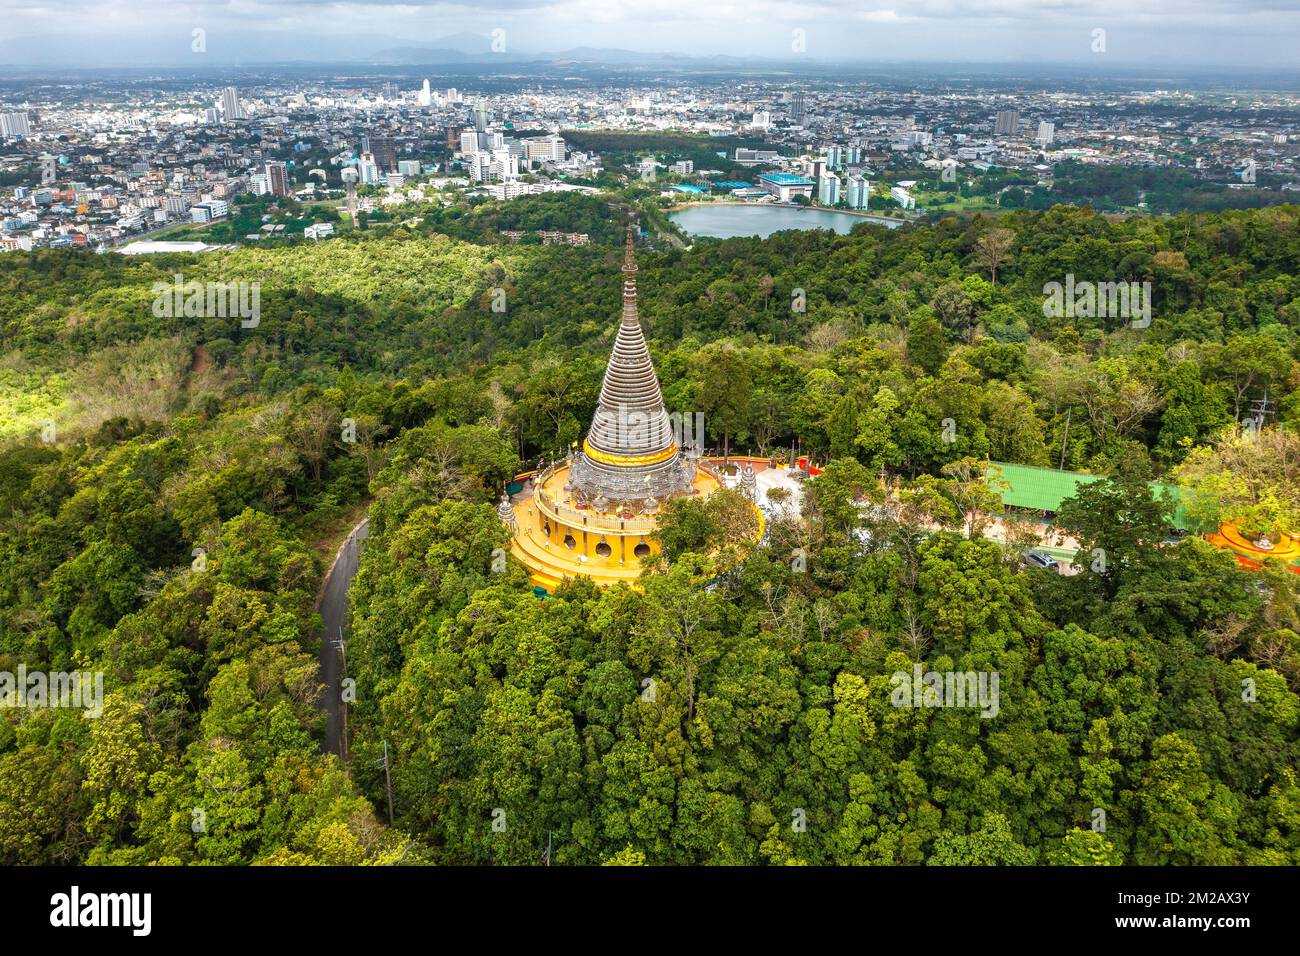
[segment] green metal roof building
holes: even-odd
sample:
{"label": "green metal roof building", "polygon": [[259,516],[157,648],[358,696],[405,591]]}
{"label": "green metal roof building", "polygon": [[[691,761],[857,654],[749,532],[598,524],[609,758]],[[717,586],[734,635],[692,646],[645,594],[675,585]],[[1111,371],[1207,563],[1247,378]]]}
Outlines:
{"label": "green metal roof building", "polygon": [[[1073,496],[1081,485],[1102,479],[1105,476],[991,461],[985,475],[986,480],[999,479],[1006,484],[1000,488],[1004,506],[1056,513],[1064,500]],[[1173,518],[1173,526],[1181,530],[1192,530],[1181,497],[1180,489],[1176,486],[1158,482],[1151,482],[1156,494],[1170,494],[1178,501]]]}

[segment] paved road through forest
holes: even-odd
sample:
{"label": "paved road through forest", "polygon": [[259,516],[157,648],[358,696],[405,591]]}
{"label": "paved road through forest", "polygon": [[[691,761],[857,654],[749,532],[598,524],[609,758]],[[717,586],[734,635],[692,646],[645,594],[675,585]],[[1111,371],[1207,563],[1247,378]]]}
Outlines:
{"label": "paved road through forest", "polygon": [[324,580],[319,597],[319,609],[323,622],[322,645],[320,653],[320,680],[324,686],[320,704],[327,717],[324,751],[345,757],[343,750],[343,714],[340,696],[340,686],[342,675],[342,659],[337,644],[346,620],[349,586],[357,571],[362,544],[369,532],[368,519],[364,519],[353,529],[340,547],[335,559]]}

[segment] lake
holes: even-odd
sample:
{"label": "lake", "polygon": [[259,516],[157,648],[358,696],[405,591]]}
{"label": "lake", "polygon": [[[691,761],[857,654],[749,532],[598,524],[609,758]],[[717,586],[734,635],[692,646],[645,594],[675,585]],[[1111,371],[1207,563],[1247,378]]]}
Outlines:
{"label": "lake", "polygon": [[669,213],[669,218],[690,235],[720,238],[755,236],[765,238],[781,230],[831,229],[840,234],[848,234],[854,225],[864,221],[879,223],[895,229],[900,223],[878,217],[865,217],[832,210],[763,204],[745,205],[706,204],[688,207]]}

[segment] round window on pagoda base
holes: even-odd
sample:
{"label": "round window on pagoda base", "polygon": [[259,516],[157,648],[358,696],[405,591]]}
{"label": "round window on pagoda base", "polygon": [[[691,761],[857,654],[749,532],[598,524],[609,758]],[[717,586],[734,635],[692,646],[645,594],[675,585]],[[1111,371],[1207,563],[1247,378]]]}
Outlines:
{"label": "round window on pagoda base", "polygon": [[642,542],[634,548],[634,555],[639,559],[645,559],[650,555],[651,549],[646,543]]}
{"label": "round window on pagoda base", "polygon": [[607,558],[612,554],[612,550],[609,544],[602,540],[594,549],[597,556],[603,558]]}
{"label": "round window on pagoda base", "polygon": [[576,546],[576,539],[570,534],[567,533],[563,541],[564,546],[570,550],[573,550]]}

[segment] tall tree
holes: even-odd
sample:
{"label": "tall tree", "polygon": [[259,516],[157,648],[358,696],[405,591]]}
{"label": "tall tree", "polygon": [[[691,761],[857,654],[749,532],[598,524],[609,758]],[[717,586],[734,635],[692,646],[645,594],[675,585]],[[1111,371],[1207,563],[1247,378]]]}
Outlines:
{"label": "tall tree", "polygon": [[995,286],[997,282],[997,270],[1006,259],[1016,239],[1016,235],[1012,230],[1004,228],[994,228],[983,234],[977,241],[975,254],[978,262],[990,272],[990,283]]}

